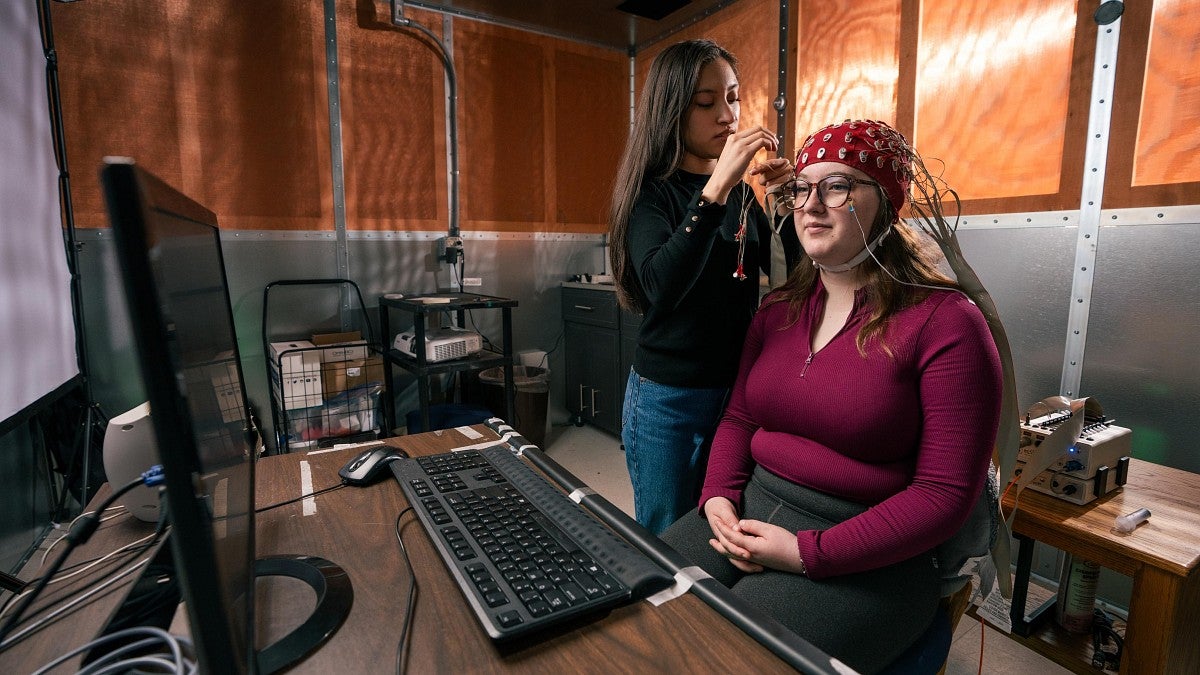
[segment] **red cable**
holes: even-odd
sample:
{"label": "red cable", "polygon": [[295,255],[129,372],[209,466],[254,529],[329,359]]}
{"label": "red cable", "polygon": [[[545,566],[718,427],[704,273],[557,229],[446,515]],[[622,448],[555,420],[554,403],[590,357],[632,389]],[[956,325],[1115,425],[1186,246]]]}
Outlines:
{"label": "red cable", "polygon": [[980,653],[978,670],[978,674],[982,675],[984,649],[985,631],[985,623],[982,615],[980,618],[981,634]]}

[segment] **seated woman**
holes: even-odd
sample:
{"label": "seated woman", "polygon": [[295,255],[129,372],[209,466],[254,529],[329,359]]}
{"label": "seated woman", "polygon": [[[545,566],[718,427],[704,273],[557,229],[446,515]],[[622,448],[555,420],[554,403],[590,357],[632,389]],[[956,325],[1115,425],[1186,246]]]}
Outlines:
{"label": "seated woman", "polygon": [[898,218],[913,179],[911,161],[919,158],[898,131],[881,122],[857,120],[822,128],[807,139],[797,155],[794,182],[783,185],[780,210],[790,209],[805,256],[785,284],[765,298],[749,329],[730,402],[715,436],[699,506],[662,534],[666,541],[744,599],[766,611],[814,645],[863,673],[876,672],[893,661],[930,626],[939,602],[941,576],[933,550],[962,527],[983,489],[999,420],[1002,386],[1000,358],[982,313],[939,268],[918,234]]}

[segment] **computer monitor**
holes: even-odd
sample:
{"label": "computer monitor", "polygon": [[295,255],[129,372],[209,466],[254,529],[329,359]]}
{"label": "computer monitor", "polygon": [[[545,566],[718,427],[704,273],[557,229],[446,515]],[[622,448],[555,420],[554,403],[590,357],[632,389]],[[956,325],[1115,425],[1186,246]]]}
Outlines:
{"label": "computer monitor", "polygon": [[254,629],[254,491],[255,443],[251,428],[215,214],[125,158],[106,158],[102,181],[158,448],[165,478],[166,502],[172,528],[170,540],[198,659],[203,670],[255,672]]}

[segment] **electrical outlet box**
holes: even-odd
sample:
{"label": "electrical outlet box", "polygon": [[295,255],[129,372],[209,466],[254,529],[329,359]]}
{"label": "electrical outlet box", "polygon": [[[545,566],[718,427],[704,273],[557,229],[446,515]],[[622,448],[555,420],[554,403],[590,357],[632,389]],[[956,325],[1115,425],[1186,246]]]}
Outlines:
{"label": "electrical outlet box", "polygon": [[448,236],[439,239],[437,256],[439,260],[452,264],[456,263],[462,258],[463,252],[463,241],[461,237],[455,236]]}
{"label": "electrical outlet box", "polygon": [[463,287],[478,287],[482,286],[482,278],[478,277],[465,277],[463,280]]}

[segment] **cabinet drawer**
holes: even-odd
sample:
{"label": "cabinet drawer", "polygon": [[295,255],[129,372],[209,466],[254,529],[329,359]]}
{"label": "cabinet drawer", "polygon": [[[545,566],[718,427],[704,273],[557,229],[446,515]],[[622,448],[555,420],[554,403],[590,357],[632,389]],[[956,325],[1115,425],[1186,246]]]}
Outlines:
{"label": "cabinet drawer", "polygon": [[563,320],[567,322],[576,322],[609,327],[616,329],[618,325],[618,307],[615,293],[609,291],[569,288],[562,288],[562,310]]}

